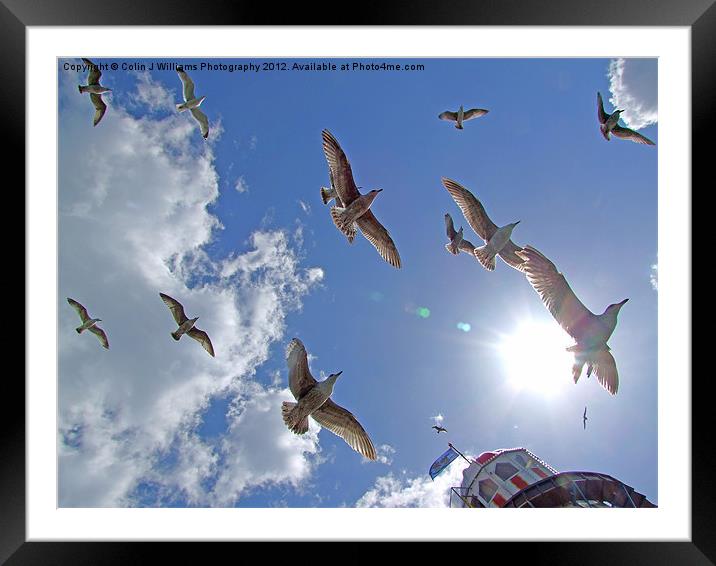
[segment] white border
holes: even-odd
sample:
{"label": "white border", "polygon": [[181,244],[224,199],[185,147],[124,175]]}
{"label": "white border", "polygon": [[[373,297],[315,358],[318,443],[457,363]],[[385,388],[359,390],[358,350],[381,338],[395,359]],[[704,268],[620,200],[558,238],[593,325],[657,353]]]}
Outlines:
{"label": "white border", "polygon": [[[367,28],[280,27],[191,27],[135,27],[67,28],[27,27],[27,279],[28,285],[26,358],[27,423],[27,540],[261,540],[265,539],[450,540],[691,540],[690,323],[690,257],[691,131],[690,28],[383,27]],[[57,509],[56,454],[56,326],[45,324],[57,310],[56,284],[57,260],[56,139],[57,57],[84,55],[89,47],[94,57],[363,57],[659,57],[659,343],[669,345],[659,349],[659,488],[657,509],[578,510],[564,509],[506,510],[410,509]]]}

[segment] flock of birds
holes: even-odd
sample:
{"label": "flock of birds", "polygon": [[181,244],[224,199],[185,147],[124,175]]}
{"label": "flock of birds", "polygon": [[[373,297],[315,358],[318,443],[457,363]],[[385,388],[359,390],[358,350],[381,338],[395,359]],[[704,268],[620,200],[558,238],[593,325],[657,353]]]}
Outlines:
{"label": "flock of birds", "polygon": [[[593,372],[600,384],[612,395],[617,394],[619,382],[616,364],[607,342],[616,327],[618,314],[628,299],[609,305],[602,314],[594,314],[581,302],[552,261],[532,246],[519,246],[510,239],[518,221],[499,226],[490,219],[481,203],[472,192],[454,180],[442,178],[442,183],[475,233],[485,244],[477,247],[464,238],[463,226],[456,232],[451,214],[446,213],[444,218],[448,242],[444,247],[453,255],[464,253],[472,256],[488,271],[495,270],[497,256],[509,266],[523,273],[555,320],[576,342],[566,349],[575,356],[571,374],[576,384],[586,364],[588,378]],[[298,435],[307,433],[309,416],[342,439],[354,450],[371,460],[378,458],[371,439],[354,415],[331,399],[335,383],[342,372],[332,374],[319,383],[309,371],[307,349],[297,337],[286,348],[289,388],[296,402],[282,402],[282,416],[287,428]],[[337,229],[352,243],[358,230],[372,244],[383,259],[395,268],[401,268],[401,258],[389,232],[374,215],[372,206],[381,189],[374,189],[362,195],[356,184],[348,158],[335,137],[327,130],[322,130],[322,146],[328,164],[330,187],[320,187],[320,196],[325,205],[334,202],[329,214]],[[198,317],[188,318],[181,303],[164,293],[159,293],[179,327],[170,334],[177,341],[185,334],[198,342],[213,358],[215,354],[209,335],[195,326]],[[608,142],[611,135],[645,145],[654,145],[652,141],[632,130],[618,124],[623,109],[607,114],[604,110],[601,94],[597,92],[597,112],[600,131]],[[209,131],[208,118],[199,108],[206,96],[195,97],[193,82],[180,65],[175,68],[182,83],[184,102],[175,106],[179,112],[189,110],[198,123],[203,138],[207,139]],[[101,95],[112,90],[100,85],[101,72],[95,63],[82,58],[89,71],[86,85],[79,86],[80,93],[88,93],[95,108],[94,127],[100,122],[107,109]],[[104,348],[109,349],[107,334],[96,324],[102,320],[90,317],[86,308],[74,299],[67,298],[82,320],[77,333],[87,330],[96,335]],[[443,111],[437,118],[455,123],[455,129],[464,130],[464,122],[487,114],[488,110],[476,108],[465,110],[461,105],[457,112]],[[447,432],[445,428],[435,425],[436,433]],[[585,429],[587,420],[585,407],[583,421]]]}

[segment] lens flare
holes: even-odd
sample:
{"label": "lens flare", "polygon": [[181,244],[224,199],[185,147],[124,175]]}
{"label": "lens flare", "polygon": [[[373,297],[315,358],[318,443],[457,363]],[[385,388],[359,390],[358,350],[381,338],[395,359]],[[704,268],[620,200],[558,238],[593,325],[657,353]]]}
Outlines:
{"label": "lens flare", "polygon": [[428,308],[424,307],[418,307],[415,312],[419,317],[424,318],[428,318],[430,315],[430,311]]}
{"label": "lens flare", "polygon": [[471,326],[469,323],[459,322],[456,325],[458,329],[463,331],[464,332],[468,332],[471,330]]}

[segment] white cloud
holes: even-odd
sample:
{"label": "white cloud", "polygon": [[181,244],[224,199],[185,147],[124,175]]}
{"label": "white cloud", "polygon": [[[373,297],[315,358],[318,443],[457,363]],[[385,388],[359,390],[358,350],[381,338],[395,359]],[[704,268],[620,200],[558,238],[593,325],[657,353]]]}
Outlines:
{"label": "white cloud", "polygon": [[[608,77],[610,81],[611,103],[615,109],[624,109],[621,117],[627,126],[637,130],[656,123],[658,119],[658,101],[657,60],[652,58],[636,58],[624,59],[620,58],[611,61],[609,66]],[[606,107],[604,111],[611,112]]]}
{"label": "white cloud", "polygon": [[658,264],[653,264],[652,266],[651,264],[650,278],[650,282],[652,286],[652,288],[656,291],[658,291]]}
{"label": "white cloud", "polygon": [[[383,444],[376,447],[377,462],[390,466],[393,462],[393,456],[396,452],[395,448],[388,444]],[[363,457],[361,461],[363,464],[372,462],[368,458]]]}
{"label": "white cloud", "polygon": [[235,183],[234,187],[237,192],[242,193],[248,192],[249,188],[249,187],[243,176],[239,176],[241,177],[238,177]]}
{"label": "white cloud", "polygon": [[392,473],[377,478],[373,487],[364,494],[356,503],[355,507],[383,507],[390,508],[405,507],[436,508],[449,507],[450,495],[450,488],[460,484],[464,467],[455,462],[433,481],[427,474],[412,478],[399,478]]}
{"label": "white cloud", "polygon": [[180,103],[184,100],[173,90],[167,89],[159,83],[153,80],[151,75],[148,71],[136,72],[137,83],[135,92],[130,94],[130,100],[133,105],[140,105],[152,111],[163,110],[174,112],[176,111],[176,104]]}
{"label": "white cloud", "polygon": [[310,205],[306,203],[302,200],[299,200],[298,202],[300,206],[304,213],[308,215],[311,213],[311,209]]}
{"label": "white cloud", "polygon": [[[77,93],[72,75],[63,75],[60,82],[59,215],[59,506],[111,506],[148,504],[138,489],[151,485],[157,499],[178,497],[193,505],[231,505],[246,489],[275,482],[295,486],[306,479],[319,461],[317,439],[313,432],[299,439],[283,427],[279,403],[292,397],[285,390],[258,385],[251,379],[277,342],[284,341],[285,318],[323,278],[322,268],[301,266],[299,253],[284,230],[257,230],[249,237],[250,248],[235,251],[224,261],[209,257],[203,248],[221,235],[222,225],[206,208],[218,198],[218,176],[215,169],[212,140],[205,144],[194,121],[176,113],[160,119],[133,117],[115,101],[98,127],[91,128],[92,105]],[[194,341],[184,338],[177,343],[168,336],[176,324],[157,293],[162,291],[182,301],[189,316],[199,316],[198,326],[210,334],[217,356],[213,359]],[[63,298],[74,297],[102,320],[111,345],[106,352],[91,334],[76,335],[77,316]],[[210,438],[197,433],[207,407],[219,398],[235,399],[225,427]],[[170,93],[140,74],[134,101],[168,104]]]}

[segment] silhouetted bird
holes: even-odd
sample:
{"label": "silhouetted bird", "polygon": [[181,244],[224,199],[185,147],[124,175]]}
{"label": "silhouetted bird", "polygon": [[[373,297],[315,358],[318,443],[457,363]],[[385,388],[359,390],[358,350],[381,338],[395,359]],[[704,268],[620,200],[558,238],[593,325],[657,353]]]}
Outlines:
{"label": "silhouetted bird", "polygon": [[553,316],[566,332],[575,340],[576,344],[566,349],[574,353],[573,376],[575,384],[580,377],[583,366],[587,364],[587,378],[594,371],[600,384],[612,395],[617,394],[619,379],[615,361],[606,342],[614,331],[619,311],[629,299],[609,305],[602,314],[596,315],[587,309],[573,292],[564,276],[558,272],[554,264],[541,253],[531,246],[525,246],[524,250],[516,252],[525,260],[524,269],[527,279],[540,296],[543,302]]}
{"label": "silhouetted bird", "polygon": [[432,428],[436,430],[437,434],[439,434],[442,432],[447,432],[447,429],[437,425],[433,425]]}
{"label": "silhouetted bird", "polygon": [[308,419],[309,415],[321,425],[340,437],[356,451],[371,460],[376,460],[376,452],[368,435],[353,414],[330,399],[336,380],[342,373],[331,374],[324,381],[316,382],[309,369],[306,349],[300,339],[294,338],[287,347],[286,355],[289,372],[289,387],[297,402],[282,402],[282,414],[284,422],[291,431],[300,435],[309,431]]}
{"label": "silhouetted bird", "polygon": [[88,330],[97,336],[100,342],[105,349],[109,349],[109,344],[106,334],[103,329],[99,328],[96,323],[102,320],[98,318],[91,318],[88,313],[85,307],[75,300],[70,298],[67,298],[68,303],[76,310],[82,322],[80,326],[75,329],[78,334],[80,334],[86,330]]}
{"label": "silhouetted bird", "polygon": [[586,405],[584,409],[583,420],[583,426],[586,431],[586,421],[588,420],[586,414],[587,410]]}
{"label": "silhouetted bird", "polygon": [[467,189],[455,181],[443,177],[441,181],[462,211],[469,224],[478,236],[485,240],[486,245],[474,249],[474,256],[487,270],[495,270],[495,256],[499,255],[507,264],[516,269],[522,270],[523,260],[514,253],[520,248],[512,242],[510,238],[512,231],[519,221],[504,226],[500,228],[491,221],[479,200]]}
{"label": "silhouetted bird", "polygon": [[214,357],[214,349],[207,333],[199,329],[194,326],[199,317],[189,319],[185,314],[183,306],[175,299],[165,294],[160,292],[159,295],[170,310],[175,320],[179,327],[176,331],[171,332],[171,336],[177,341],[185,334],[200,343],[209,354]]}
{"label": "silhouetted bird", "polygon": [[183,85],[183,93],[184,103],[176,105],[178,111],[181,112],[189,109],[191,113],[200,126],[201,133],[204,139],[207,139],[209,131],[208,117],[198,108],[207,96],[196,98],[194,92],[194,83],[184,70],[183,66],[177,66],[176,70]]}
{"label": "silhouetted bird", "polygon": [[604,111],[602,98],[600,92],[597,93],[598,109],[598,118],[600,126],[600,130],[605,139],[608,141],[610,140],[610,134],[622,139],[626,139],[640,144],[651,145],[656,145],[651,140],[631,129],[624,127],[618,125],[621,113],[625,110],[615,110],[612,114],[608,114]]}
{"label": "silhouetted bird", "polygon": [[362,196],[358,189],[353,178],[351,167],[347,158],[334,136],[327,130],[323,130],[322,135],[324,152],[329,166],[332,184],[335,190],[336,206],[332,207],[330,211],[334,224],[348,239],[352,243],[356,233],[356,226],[360,228],[361,232],[377,250],[383,259],[396,268],[401,268],[401,261],[396,247],[388,232],[376,218],[370,208],[374,199],[382,189],[373,190]]}
{"label": "silhouetted bird", "polygon": [[90,92],[90,99],[95,109],[95,113],[93,122],[93,126],[97,125],[105,114],[107,107],[102,98],[101,94],[112,91],[111,89],[101,86],[99,82],[102,74],[98,66],[88,59],[82,58],[83,63],[89,67],[88,77],[86,86],[80,85],[78,87],[80,93]]}
{"label": "silhouetted bird", "polygon": [[457,112],[447,111],[442,112],[438,117],[439,119],[447,121],[455,122],[455,128],[462,130],[464,128],[462,122],[488,114],[488,110],[476,108],[464,111],[462,104]]}

